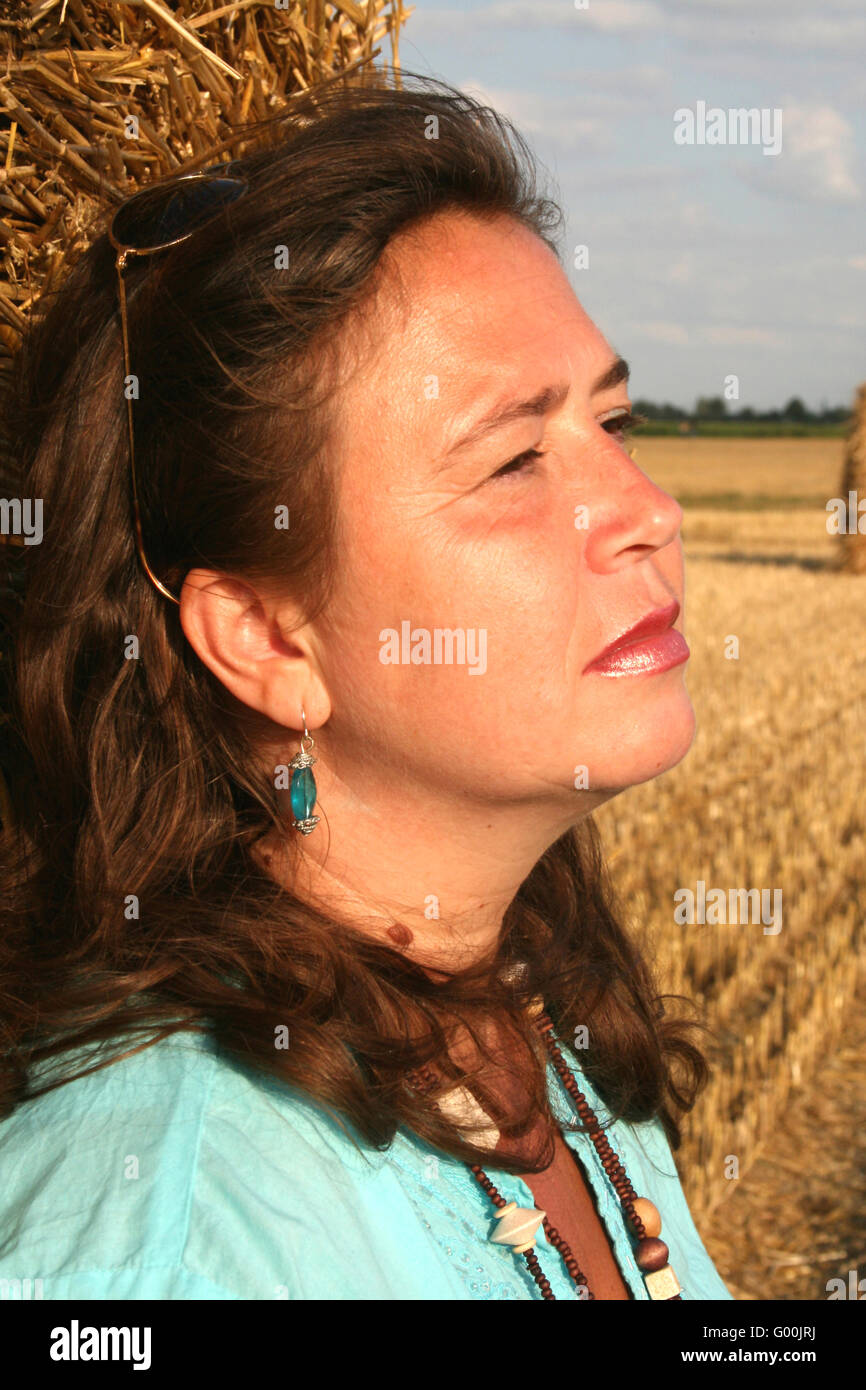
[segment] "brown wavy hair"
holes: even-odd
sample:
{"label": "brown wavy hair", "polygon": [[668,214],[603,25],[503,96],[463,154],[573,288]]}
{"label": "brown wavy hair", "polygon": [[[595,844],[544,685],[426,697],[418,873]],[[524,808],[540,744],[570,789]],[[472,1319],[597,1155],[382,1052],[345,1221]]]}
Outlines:
{"label": "brown wavy hair", "polygon": [[[474,1164],[490,1157],[406,1081],[407,1071],[433,1063],[448,1088],[472,1076],[448,1055],[455,1028],[466,1029],[486,1059],[485,1020],[499,1018],[535,1077],[524,1108],[505,1112],[497,1095],[477,1092],[504,1134],[522,1135],[545,1109],[543,1050],[526,1014],[527,1001],[540,994],[562,1039],[585,1023],[591,1040],[581,1064],[614,1116],[636,1121],[660,1115],[673,1146],[681,1142],[677,1113],[691,1108],[709,1070],[685,1020],[667,1016],[649,966],[622,923],[591,816],[557,840],[534,867],[507,911],[497,944],[472,967],[438,979],[351,921],[324,915],[266,874],[252,849],[274,827],[289,838],[262,750],[273,728],[229,694],[186,642],[176,607],[155,591],[137,560],[131,521],[127,426],[113,250],[103,229],[56,292],[39,302],[19,356],[7,423],[23,496],[43,499],[46,519],[42,544],[4,551],[5,769],[13,809],[0,844],[0,1113],[180,1030],[209,1031],[228,1057],[288,1082],[380,1149],[404,1126],[437,1149]],[[257,142],[238,161],[251,192],[185,241],[154,257],[133,258],[126,273],[130,340],[141,389],[135,408],[137,470],[149,564],[175,592],[193,565],[223,571],[296,595],[309,620],[325,608],[338,562],[334,492],[324,457],[337,402],[332,371],[364,326],[382,254],[396,233],[442,210],[518,218],[554,249],[562,211],[538,189],[535,161],[521,136],[504,117],[443,82],[405,71],[399,80],[340,81],[294,99],[284,112],[253,127]],[[501,1162],[511,1172],[541,1171],[553,1154],[545,1152]],[[273,523],[275,506],[291,506],[291,548]],[[289,269],[273,269],[277,245],[289,247]],[[274,1046],[279,1027],[289,1027],[289,1048]]]}

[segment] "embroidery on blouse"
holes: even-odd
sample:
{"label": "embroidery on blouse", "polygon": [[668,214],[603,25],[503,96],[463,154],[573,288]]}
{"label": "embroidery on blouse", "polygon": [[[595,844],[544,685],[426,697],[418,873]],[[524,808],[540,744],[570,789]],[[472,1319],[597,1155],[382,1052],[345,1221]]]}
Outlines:
{"label": "embroidery on blouse", "polygon": [[[515,1260],[508,1250],[488,1244],[490,1232],[453,1209],[484,1195],[463,1167],[435,1151],[422,1152],[414,1138],[398,1133],[388,1156],[407,1180],[403,1188],[423,1227],[433,1236],[473,1300],[525,1299],[537,1296],[536,1284],[523,1264],[514,1271],[521,1284],[506,1280],[490,1266],[490,1257]],[[634,1258],[632,1244],[620,1204],[593,1143],[582,1130],[568,1127],[578,1116],[551,1062],[548,1066],[548,1092],[553,1113],[561,1125],[565,1142],[580,1161],[621,1275],[635,1301],[649,1300],[649,1294]],[[492,1152],[500,1133],[468,1088],[459,1088],[438,1103],[454,1122],[463,1121],[474,1142]],[[539,1229],[537,1240],[545,1272],[559,1298],[580,1297],[561,1267],[561,1257]],[[520,1177],[491,1167],[487,1170],[505,1197],[523,1206],[535,1207],[534,1193]],[[631,1171],[635,1168],[638,1148],[644,1156],[644,1146],[636,1133],[633,1140],[625,1131],[632,1129],[620,1120],[607,1128],[611,1143]],[[605,1124],[610,1116],[579,1067],[575,1054],[560,1041],[560,1049],[568,1054],[569,1064],[600,1121]],[[431,1204],[461,1235],[443,1234],[441,1226],[429,1220]],[[691,1297],[683,1284],[683,1300]],[[682,1257],[683,1276],[688,1275]]]}
{"label": "embroidery on blouse", "polygon": [[[488,1246],[483,1224],[476,1225],[453,1208],[466,1200],[450,1168],[450,1161],[432,1150],[423,1156],[403,1135],[398,1135],[391,1147],[389,1158],[407,1180],[402,1184],[407,1197],[423,1226],[435,1239],[452,1268],[456,1271],[471,1298],[487,1300],[526,1299],[527,1293],[519,1290],[516,1284],[501,1277],[502,1270],[494,1270],[486,1257],[500,1255],[500,1247]],[[441,1213],[444,1223],[430,1222],[431,1206]],[[446,1222],[451,1225],[454,1234],[442,1232]]]}

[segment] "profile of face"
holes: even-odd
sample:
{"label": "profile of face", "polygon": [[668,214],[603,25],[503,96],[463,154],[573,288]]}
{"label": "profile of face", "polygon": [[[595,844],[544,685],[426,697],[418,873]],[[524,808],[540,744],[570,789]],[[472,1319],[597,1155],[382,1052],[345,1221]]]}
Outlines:
{"label": "profile of face", "polygon": [[[694,713],[685,688],[683,658],[615,675],[585,669],[592,659],[647,613],[683,601],[682,508],[633,463],[616,428],[630,406],[625,382],[593,390],[618,358],[582,308],[556,258],[537,236],[510,218],[491,222],[443,213],[394,248],[404,293],[392,298],[375,360],[365,359],[343,388],[340,430],[333,446],[343,528],[338,588],[322,648],[323,666],[341,731],[369,740],[405,778],[452,804],[465,797],[578,807],[574,768],[586,767],[589,790],[609,794],[657,775],[682,759],[694,737]],[[463,664],[425,660],[408,662],[381,634],[400,633],[463,628],[468,654]],[[518,415],[463,447],[456,447],[477,422],[501,407],[537,396],[548,387],[554,399],[545,413]],[[486,633],[486,666],[481,660],[480,632]]]}
{"label": "profile of face", "polygon": [[[674,628],[683,629],[683,565],[680,505],[639,469],[616,430],[630,403],[616,354],[584,311],[556,257],[533,232],[514,219],[447,211],[399,235],[386,250],[381,286],[364,326],[363,343],[341,381],[337,425],[328,450],[338,496],[339,535],[335,591],[325,611],[307,627],[296,629],[291,601],[268,600],[259,626],[249,617],[245,629],[190,603],[183,621],[194,646],[237,696],[286,726],[288,756],[296,750],[301,704],[317,741],[319,798],[334,833],[342,813],[350,837],[382,829],[392,820],[442,836],[473,826],[533,825],[543,846],[618,791],[663,773],[684,757],[695,735],[694,713],[685,684],[687,647],[652,660],[654,648],[631,648],[640,659],[622,668],[587,669],[594,658],[646,615],[673,605]],[[465,634],[448,659],[437,660],[436,631]],[[545,408],[504,412],[547,391]],[[500,422],[466,442],[477,423],[496,413]],[[273,619],[284,640],[272,641]]]}

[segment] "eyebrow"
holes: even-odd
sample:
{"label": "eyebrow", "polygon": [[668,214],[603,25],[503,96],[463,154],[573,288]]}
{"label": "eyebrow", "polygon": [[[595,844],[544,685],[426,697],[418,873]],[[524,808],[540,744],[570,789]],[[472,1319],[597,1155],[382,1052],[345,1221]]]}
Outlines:
{"label": "eyebrow", "polygon": [[[570,383],[565,382],[548,386],[529,398],[498,404],[491,412],[478,421],[447,451],[446,458],[473,445],[488,434],[526,416],[542,415],[562,405],[570,389]],[[629,379],[629,365],[619,355],[592,386],[591,391],[593,395],[613,388]]]}

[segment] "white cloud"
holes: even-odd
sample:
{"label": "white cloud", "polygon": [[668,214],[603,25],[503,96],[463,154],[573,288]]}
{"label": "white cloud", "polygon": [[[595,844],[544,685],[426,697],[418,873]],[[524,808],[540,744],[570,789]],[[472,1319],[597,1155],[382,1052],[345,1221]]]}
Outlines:
{"label": "white cloud", "polygon": [[729,45],[739,49],[759,49],[770,57],[781,48],[812,54],[819,50],[849,54],[862,48],[866,39],[866,21],[861,0],[798,0],[762,0],[760,5],[750,0],[663,0],[665,25],[671,36],[702,47]]}
{"label": "white cloud", "polygon": [[664,277],[666,282],[676,284],[688,284],[694,279],[694,270],[693,257],[688,253],[681,256],[668,267]]}
{"label": "white cloud", "polygon": [[778,196],[792,197],[806,201],[851,202],[861,200],[862,191],[855,177],[856,154],[853,130],[847,119],[830,104],[801,104],[785,99],[782,104],[782,150],[778,156],[761,161],[762,166],[740,166],[738,172],[751,187]]}
{"label": "white cloud", "polygon": [[589,0],[588,9],[576,9],[573,0],[496,0],[476,9],[456,8],[425,10],[420,6],[409,22],[422,37],[438,33],[454,34],[457,29],[465,31],[494,30],[535,30],[568,29],[583,32],[578,26],[605,33],[639,33],[664,27],[666,19],[662,6],[652,0]]}
{"label": "white cloud", "polygon": [[555,147],[586,155],[608,152],[614,144],[613,128],[609,120],[599,116],[580,115],[576,113],[573,98],[567,94],[557,97],[542,95],[538,91],[515,88],[492,88],[478,81],[461,82],[461,91],[490,106],[507,118],[526,136],[542,136]]}
{"label": "white cloud", "polygon": [[628,330],[634,338],[644,338],[671,345],[683,345],[689,342],[689,334],[684,325],[674,322],[658,320],[644,320],[631,322],[628,326]]}
{"label": "white cloud", "polygon": [[604,0],[600,3],[589,0],[588,9],[575,12],[575,18],[591,27],[606,33],[634,33],[663,28],[668,21],[662,6],[647,0]]}
{"label": "white cloud", "polygon": [[703,51],[712,47],[757,48],[770,55],[782,48],[810,54],[819,51],[850,54],[866,42],[866,21],[861,0],[761,0],[760,8],[752,0],[590,0],[586,9],[575,9],[574,0],[494,0],[486,5],[425,10],[422,4],[411,17],[407,36],[421,40],[436,35],[465,36],[492,31],[569,31],[579,35],[588,32],[640,39],[653,36],[699,45]]}
{"label": "white cloud", "polygon": [[716,225],[715,220],[712,216],[708,207],[704,203],[687,202],[678,207],[677,214],[681,223],[695,230],[704,230]]}
{"label": "white cloud", "polygon": [[737,346],[745,344],[771,347],[782,346],[786,341],[785,336],[775,331],[751,326],[741,326],[726,324],[707,325],[702,334],[705,340],[717,345],[730,346]]}

